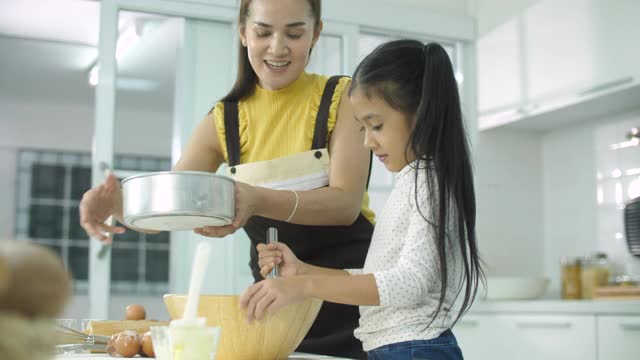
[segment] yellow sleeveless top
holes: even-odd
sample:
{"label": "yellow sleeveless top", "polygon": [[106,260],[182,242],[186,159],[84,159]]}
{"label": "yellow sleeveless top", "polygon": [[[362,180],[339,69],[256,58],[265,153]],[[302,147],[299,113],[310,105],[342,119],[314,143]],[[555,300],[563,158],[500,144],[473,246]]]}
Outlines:
{"label": "yellow sleeveless top", "polygon": [[[311,150],[315,126],[315,122],[321,99],[328,77],[315,74],[302,73],[300,77],[286,88],[270,91],[257,86],[253,94],[238,103],[239,130],[240,144],[240,164],[271,160],[294,154]],[[350,78],[341,78],[336,88],[332,98],[327,126],[328,130],[327,143],[328,148],[329,140],[336,123],[338,107],[343,93],[350,83]],[[214,119],[220,146],[225,160],[228,162],[224,117],[224,106],[223,102],[218,102],[213,110]],[[369,195],[365,192],[361,209],[362,214],[374,224],[375,215],[369,207]]]}

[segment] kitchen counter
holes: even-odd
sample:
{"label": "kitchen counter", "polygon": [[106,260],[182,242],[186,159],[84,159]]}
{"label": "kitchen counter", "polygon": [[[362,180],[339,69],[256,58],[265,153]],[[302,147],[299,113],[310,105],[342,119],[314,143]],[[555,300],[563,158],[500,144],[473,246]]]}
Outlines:
{"label": "kitchen counter", "polygon": [[616,300],[612,301],[598,300],[536,300],[528,301],[524,300],[522,301],[475,301],[468,313],[472,314],[503,313],[516,313],[521,314],[525,313],[536,314],[578,314],[601,315],[640,315],[640,301],[634,300]]}
{"label": "kitchen counter", "polygon": [[[85,360],[108,359],[116,359],[105,354],[71,354],[67,355],[60,355],[55,358],[55,360]],[[328,356],[307,354],[301,353],[293,353],[289,358],[289,360],[347,360],[349,359]],[[139,356],[134,358],[140,358]]]}

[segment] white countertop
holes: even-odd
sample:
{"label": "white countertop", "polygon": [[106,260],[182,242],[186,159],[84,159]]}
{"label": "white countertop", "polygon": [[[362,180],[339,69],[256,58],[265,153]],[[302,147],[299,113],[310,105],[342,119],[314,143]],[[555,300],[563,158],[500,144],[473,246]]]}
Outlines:
{"label": "white countertop", "polygon": [[632,300],[615,300],[611,301],[599,300],[551,300],[513,301],[475,301],[468,313],[472,314],[509,313],[528,314],[574,314],[597,315],[640,315],[640,301]]}
{"label": "white countertop", "polygon": [[[55,358],[55,360],[85,360],[108,359],[115,359],[105,354],[70,354],[68,355],[60,355]],[[289,358],[289,360],[347,360],[349,359],[328,356],[307,354],[301,353],[293,353]],[[134,357],[139,359],[139,356]]]}

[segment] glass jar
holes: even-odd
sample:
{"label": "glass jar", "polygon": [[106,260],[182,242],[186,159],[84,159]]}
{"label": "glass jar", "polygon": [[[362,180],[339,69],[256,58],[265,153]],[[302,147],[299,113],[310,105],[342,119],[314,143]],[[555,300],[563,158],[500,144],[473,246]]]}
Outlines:
{"label": "glass jar", "polygon": [[596,268],[594,264],[593,258],[588,256],[583,258],[582,262],[581,273],[582,299],[593,299],[593,291],[596,284],[597,279],[596,272]]}
{"label": "glass jar", "polygon": [[561,292],[562,299],[581,299],[582,297],[581,271],[582,259],[578,258],[561,257],[561,261],[562,293]]}
{"label": "glass jar", "polygon": [[582,265],[581,279],[582,285],[582,299],[593,299],[593,294],[596,288],[607,285],[610,274],[609,270],[609,266],[606,253],[598,252],[591,256],[584,259]]}
{"label": "glass jar", "polygon": [[606,286],[611,275],[610,266],[607,254],[603,252],[599,252],[594,255],[594,259],[593,263],[596,268],[596,286],[598,287],[602,286]]}

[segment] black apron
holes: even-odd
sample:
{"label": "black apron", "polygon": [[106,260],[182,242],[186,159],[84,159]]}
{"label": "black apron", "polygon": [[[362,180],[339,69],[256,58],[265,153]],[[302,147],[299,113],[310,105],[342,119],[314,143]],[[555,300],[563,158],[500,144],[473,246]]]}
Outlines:
{"label": "black apron", "polygon": [[[250,265],[255,282],[262,280],[258,263],[257,243],[266,243],[266,235],[268,227],[275,227],[278,231],[278,240],[288,245],[300,260],[313,265],[337,269],[359,269],[363,268],[373,232],[373,224],[361,213],[355,222],[349,226],[315,226],[301,225],[255,216],[249,219],[244,228],[251,241]],[[359,311],[357,306],[337,304],[325,301],[313,325],[296,351],[317,354],[353,358],[366,359],[361,342],[352,335],[359,323]],[[240,165],[240,146],[238,112],[238,102],[225,102],[224,107],[226,142],[228,154],[228,162],[231,174],[235,173],[234,166]],[[325,86],[317,116],[311,150],[324,149],[327,142],[327,123],[333,94],[340,77],[335,76],[330,78]],[[321,152],[316,151],[315,157],[323,156]]]}

